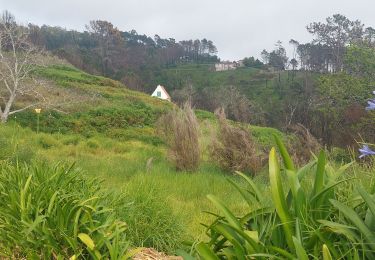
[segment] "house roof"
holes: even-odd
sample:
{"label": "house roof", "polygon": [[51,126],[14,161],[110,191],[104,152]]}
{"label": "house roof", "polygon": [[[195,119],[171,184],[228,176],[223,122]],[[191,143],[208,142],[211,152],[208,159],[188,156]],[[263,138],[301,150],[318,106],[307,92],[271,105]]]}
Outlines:
{"label": "house roof", "polygon": [[165,86],[159,85],[156,87],[160,87],[162,89],[169,99],[171,99],[170,95],[168,93],[164,87]]}

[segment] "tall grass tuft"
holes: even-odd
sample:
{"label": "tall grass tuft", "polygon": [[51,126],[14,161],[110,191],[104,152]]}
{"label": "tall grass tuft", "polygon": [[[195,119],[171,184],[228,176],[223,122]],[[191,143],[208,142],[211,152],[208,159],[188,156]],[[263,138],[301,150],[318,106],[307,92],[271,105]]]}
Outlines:
{"label": "tall grass tuft", "polygon": [[128,249],[128,243],[125,237],[126,224],[116,219],[114,213],[102,203],[101,196],[107,197],[99,191],[99,183],[95,180],[86,180],[77,169],[62,166],[50,167],[45,164],[37,163],[30,165],[22,164],[14,166],[4,163],[0,167],[0,258],[39,259],[55,259],[84,258],[98,259],[105,258],[118,259],[126,256]]}
{"label": "tall grass tuft", "polygon": [[262,165],[261,157],[257,151],[255,143],[249,131],[243,128],[230,125],[226,119],[223,109],[215,111],[219,121],[219,127],[217,137],[214,138],[210,148],[211,157],[219,164],[222,169],[232,172],[239,171],[255,174],[260,169]]}
{"label": "tall grass tuft", "polygon": [[199,167],[200,159],[199,136],[199,124],[190,103],[186,102],[181,109],[176,108],[161,117],[158,122],[158,132],[169,146],[169,157],[174,164],[177,170],[184,171],[194,171]]}

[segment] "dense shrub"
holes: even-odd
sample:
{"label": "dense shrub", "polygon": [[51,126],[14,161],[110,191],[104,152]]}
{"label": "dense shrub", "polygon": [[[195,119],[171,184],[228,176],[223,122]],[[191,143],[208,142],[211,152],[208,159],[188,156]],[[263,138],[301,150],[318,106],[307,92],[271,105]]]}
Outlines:
{"label": "dense shrub", "polygon": [[199,126],[197,119],[189,103],[185,103],[181,109],[175,109],[167,113],[160,118],[158,122],[158,131],[160,136],[162,136],[169,147],[169,157],[174,164],[177,170],[182,170],[191,171],[196,170],[199,166],[200,159],[199,136],[198,130]]}
{"label": "dense shrub", "polygon": [[244,129],[244,128],[231,125],[227,121],[223,110],[217,111],[219,123],[218,135],[213,140],[210,149],[211,156],[214,161],[220,165],[220,167],[227,171],[233,172],[238,171],[248,172],[253,174],[261,168],[262,164],[261,158],[257,149],[255,142],[252,137],[249,130]]}
{"label": "dense shrub", "polygon": [[114,213],[104,206],[100,198],[107,196],[99,191],[99,183],[95,180],[90,181],[83,178],[81,173],[74,169],[60,166],[52,168],[42,164],[34,164],[30,166],[21,164],[14,166],[3,164],[0,168],[0,257],[27,259],[31,258],[46,259],[67,259],[73,256],[84,259],[88,258],[97,259],[101,258],[122,259],[126,254],[128,243],[125,237],[125,223],[116,220]]}

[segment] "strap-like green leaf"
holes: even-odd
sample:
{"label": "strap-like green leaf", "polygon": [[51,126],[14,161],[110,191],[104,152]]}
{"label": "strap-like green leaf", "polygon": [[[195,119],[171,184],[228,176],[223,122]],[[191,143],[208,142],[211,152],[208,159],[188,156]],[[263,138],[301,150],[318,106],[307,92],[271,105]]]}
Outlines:
{"label": "strap-like green leaf", "polygon": [[354,210],[338,201],[334,200],[331,199],[330,201],[334,207],[344,214],[345,217],[350,220],[363,235],[366,239],[370,248],[375,251],[375,235],[365,224],[362,220],[357,214]]}
{"label": "strap-like green leaf", "polygon": [[245,182],[247,182],[250,186],[254,192],[256,197],[258,201],[263,201],[263,195],[260,191],[257,186],[249,177],[242,173],[238,171],[235,172],[247,181]]}
{"label": "strap-like green leaf", "polygon": [[293,240],[297,256],[299,260],[309,260],[308,256],[305,250],[300,242],[297,238],[293,236]]}
{"label": "strap-like green leaf", "polygon": [[324,182],[324,176],[326,161],[326,159],[324,151],[322,150],[319,155],[318,159],[316,172],[314,185],[314,189],[313,196],[314,196],[320,192],[323,188]]}
{"label": "strap-like green leaf", "polygon": [[207,198],[213,202],[216,207],[220,210],[228,222],[229,223],[235,227],[239,229],[241,229],[241,225],[239,221],[227,207],[215,196],[211,194],[206,196],[208,197]]}
{"label": "strap-like green leaf", "polygon": [[284,144],[281,140],[277,135],[274,135],[275,140],[278,147],[280,153],[283,159],[285,167],[289,170],[292,171],[296,170],[293,162]]}
{"label": "strap-like green leaf", "polygon": [[94,250],[95,246],[95,244],[93,240],[92,240],[90,236],[84,233],[80,233],[79,235],[78,233],[78,237],[90,250]]}
{"label": "strap-like green leaf", "polygon": [[361,196],[364,200],[366,203],[368,208],[371,212],[374,217],[375,215],[375,201],[370,194],[367,193],[362,187],[358,187],[357,189]]}
{"label": "strap-like green leaf", "polygon": [[294,244],[292,238],[293,231],[291,225],[292,220],[289,214],[289,210],[288,210],[282,185],[280,170],[278,162],[275,148],[272,148],[270,152],[269,159],[269,172],[271,191],[273,201],[278,215],[282,223],[285,234],[286,239],[289,247],[292,249],[294,248]]}
{"label": "strap-like green leaf", "polygon": [[332,260],[332,257],[328,248],[324,243],[322,248],[323,254],[323,260]]}
{"label": "strap-like green leaf", "polygon": [[199,254],[203,259],[208,260],[219,260],[218,256],[213,252],[211,248],[206,245],[205,243],[201,242],[196,245],[196,249]]}

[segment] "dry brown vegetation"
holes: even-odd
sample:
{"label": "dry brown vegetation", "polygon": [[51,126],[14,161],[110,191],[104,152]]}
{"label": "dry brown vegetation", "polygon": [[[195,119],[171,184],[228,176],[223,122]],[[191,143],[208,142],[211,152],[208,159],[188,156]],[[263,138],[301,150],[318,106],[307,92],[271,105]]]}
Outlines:
{"label": "dry brown vegetation", "polygon": [[252,137],[250,131],[239,126],[230,125],[226,119],[225,114],[223,109],[220,109],[215,112],[218,118],[219,126],[218,133],[213,139],[210,149],[210,153],[213,160],[219,164],[222,169],[232,172],[239,171],[254,174],[262,167],[262,158],[258,151],[257,146]]}
{"label": "dry brown vegetation", "polygon": [[301,165],[308,162],[311,158],[312,153],[317,154],[321,148],[319,141],[314,137],[306,127],[301,124],[295,124],[297,125],[292,125],[288,127],[289,132],[293,133],[293,135],[297,138],[290,141],[288,147],[293,158],[295,162],[299,165]]}
{"label": "dry brown vegetation", "polygon": [[195,171],[199,166],[200,159],[199,136],[199,125],[193,109],[191,107],[190,103],[186,103],[180,108],[176,108],[161,117],[158,122],[158,133],[166,142],[169,148],[169,158],[174,164],[176,169],[180,171]]}
{"label": "dry brown vegetation", "polygon": [[150,248],[144,248],[132,258],[134,259],[132,260],[182,260],[184,259],[180,256],[169,256],[164,253],[159,252],[154,249]]}

